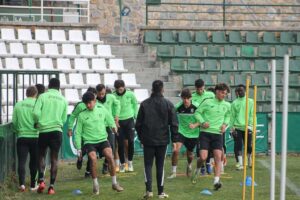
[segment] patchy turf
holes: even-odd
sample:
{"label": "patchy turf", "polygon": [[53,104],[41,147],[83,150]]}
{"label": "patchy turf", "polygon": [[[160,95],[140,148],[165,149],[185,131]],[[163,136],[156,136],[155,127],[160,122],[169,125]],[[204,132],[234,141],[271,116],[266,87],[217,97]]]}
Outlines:
{"label": "patchy turf", "polygon": [[[84,178],[84,165],[82,170],[77,170],[75,163],[61,162],[59,166],[59,172],[55,188],[56,194],[52,196],[45,194],[32,193],[28,191],[24,193],[18,192],[15,182],[16,178],[12,178],[6,182],[6,185],[2,185],[0,189],[0,199],[50,199],[90,199],[133,200],[141,199],[145,190],[143,171],[143,161],[142,157],[136,157],[134,162],[135,172],[132,173],[118,174],[118,180],[125,190],[124,192],[118,193],[111,189],[111,177],[99,175],[100,185],[100,195],[96,196],[92,194],[92,182],[91,178]],[[165,192],[169,194],[171,199],[181,200],[204,199],[221,199],[226,200],[241,199],[242,193],[242,188],[240,185],[243,173],[242,171],[236,171],[234,167],[235,163],[234,158],[229,158],[228,164],[225,169],[225,173],[221,178],[224,186],[218,191],[212,191],[213,176],[201,176],[196,184],[192,184],[189,178],[184,175],[186,162],[184,158],[179,159],[178,176],[171,180],[165,179]],[[258,185],[255,189],[255,199],[269,199],[269,186],[270,172],[257,161],[256,172],[256,182]],[[300,177],[299,173],[300,157],[288,157],[287,177],[300,189]],[[287,188],[286,199],[291,200],[300,199],[298,196]],[[165,169],[165,175],[168,176],[170,171],[170,158],[167,158]],[[156,184],[155,171],[153,171],[153,193],[157,194]],[[206,196],[199,193],[204,189],[208,189],[212,192],[212,196]],[[276,197],[279,197],[280,187],[280,183],[277,178],[276,187]],[[81,190],[82,195],[75,195],[71,192],[77,189]],[[247,199],[250,199],[251,188],[247,187]],[[265,157],[258,157],[257,160],[264,160],[269,162],[269,158]],[[277,168],[280,172],[280,161],[277,161]],[[98,167],[102,166],[102,161],[99,161]],[[49,184],[49,179],[47,179],[46,184]],[[248,175],[252,172],[248,169]],[[46,177],[50,177],[47,173]],[[154,199],[157,199],[156,194]]]}

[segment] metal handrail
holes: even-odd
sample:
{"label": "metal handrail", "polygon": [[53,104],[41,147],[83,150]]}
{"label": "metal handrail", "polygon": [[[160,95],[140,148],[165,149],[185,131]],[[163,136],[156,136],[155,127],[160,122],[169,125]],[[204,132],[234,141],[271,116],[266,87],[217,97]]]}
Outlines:
{"label": "metal handrail", "polygon": [[[41,5],[39,6],[30,6],[32,5],[26,6],[22,6],[0,5],[0,8],[4,8],[21,9],[28,9],[29,13],[0,13],[0,16],[16,16],[14,15],[21,16],[40,16],[41,18],[41,22],[45,21],[44,20],[44,16],[62,17],[64,16],[73,17],[77,17],[78,15],[66,14],[68,15],[62,14],[53,14],[55,13],[48,14],[44,14],[45,10],[66,10],[64,9],[80,11],[79,16],[80,18],[87,18],[87,22],[90,23],[90,0],[75,0],[77,1],[71,0],[53,0],[51,1],[66,2],[72,2],[81,5],[86,5],[86,7],[66,7],[56,6],[58,7],[50,6],[44,6],[44,1],[47,1],[45,0],[41,0]],[[36,14],[32,13],[33,8],[35,10],[40,10],[40,13]],[[81,11],[86,11],[86,12],[85,16],[84,14],[83,16]]]}

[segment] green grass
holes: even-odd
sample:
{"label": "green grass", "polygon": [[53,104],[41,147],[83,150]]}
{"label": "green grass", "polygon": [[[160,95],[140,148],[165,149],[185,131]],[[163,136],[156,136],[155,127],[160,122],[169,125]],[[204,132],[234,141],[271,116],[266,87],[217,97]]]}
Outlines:
{"label": "green grass", "polygon": [[[82,170],[78,171],[74,163],[61,162],[59,166],[59,172],[55,188],[56,194],[52,196],[45,194],[30,193],[29,191],[22,193],[18,192],[14,177],[0,188],[0,199],[20,199],[24,200],[29,199],[81,199],[101,199],[136,200],[141,198],[145,190],[143,171],[143,166],[142,157],[136,157],[134,163],[136,172],[132,173],[118,174],[118,180],[125,190],[124,192],[118,193],[111,189],[111,177],[100,175],[100,196],[92,195],[92,180],[83,178],[84,170],[84,165]],[[208,176],[200,177],[197,183],[193,185],[190,180],[184,175],[185,171],[185,158],[181,157],[179,161],[178,174],[177,178],[172,180],[165,179],[165,192],[169,194],[171,199],[181,200],[204,199],[215,199],[213,200],[221,199],[228,200],[241,199],[242,195],[242,188],[240,185],[243,173],[242,171],[236,171],[234,167],[235,163],[234,159],[231,157],[225,170],[226,174],[221,177],[223,184],[222,190],[216,192],[212,190],[212,186],[213,176]],[[258,185],[255,189],[255,199],[269,199],[269,185],[270,174],[269,170],[265,168],[257,161],[256,168],[256,182]],[[287,177],[300,189],[300,177],[299,173],[300,157],[292,156],[288,157]],[[300,198],[287,188],[286,199],[291,200],[295,200]],[[166,159],[165,173],[168,177],[170,170],[170,157]],[[204,189],[208,189],[214,194],[211,196],[204,196],[199,193]],[[153,171],[153,193],[157,194],[156,185],[155,171]],[[276,178],[276,197],[279,198],[280,186],[280,182]],[[79,188],[83,194],[79,195],[73,195],[72,191]],[[251,188],[247,187],[247,199],[250,199]],[[269,158],[265,157],[257,157],[257,160],[264,160],[269,162]],[[280,172],[280,157],[278,157],[277,168]],[[99,161],[98,168],[100,168],[102,161]],[[251,174],[250,169],[247,174]],[[50,181],[47,179],[46,184]],[[50,177],[47,173],[46,177]]]}

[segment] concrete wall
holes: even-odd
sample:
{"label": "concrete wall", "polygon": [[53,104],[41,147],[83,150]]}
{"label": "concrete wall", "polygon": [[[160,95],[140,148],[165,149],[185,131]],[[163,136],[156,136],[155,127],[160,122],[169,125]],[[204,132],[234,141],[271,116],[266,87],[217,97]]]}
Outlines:
{"label": "concrete wall", "polygon": [[[223,21],[205,21],[203,20],[222,19],[223,14],[216,14],[217,11],[222,11],[222,8],[214,6],[159,6],[151,9],[154,10],[162,10],[173,11],[170,13],[154,13],[150,14],[150,18],[180,18],[194,20],[194,21],[175,20],[167,21],[157,20],[159,21],[149,21],[149,26],[159,26],[160,28],[171,27],[193,28],[202,27],[223,27]],[[242,22],[238,21],[234,22],[228,22],[225,26],[234,27],[247,27],[251,26],[262,27],[299,27],[300,23],[298,22],[287,23],[281,20],[299,20],[298,14],[293,15],[280,14],[284,12],[289,12],[293,13],[300,12],[300,7],[263,7],[258,8],[252,7],[233,7],[227,8],[227,11],[232,12],[267,12],[270,14],[251,14],[247,15],[243,14],[235,15],[228,15],[226,19],[237,19],[241,20],[250,19],[253,21],[246,21]],[[120,14],[118,0],[92,0],[91,11],[91,22],[97,24],[102,35],[117,38],[120,36]],[[145,0],[123,0],[123,6],[128,6],[131,10],[130,16],[123,18],[123,36],[128,38],[132,42],[137,41],[139,36],[139,28],[146,25],[146,9]],[[227,0],[228,3],[253,4],[283,4],[300,5],[300,0],[266,0],[262,2],[261,0]],[[164,2],[199,3],[222,3],[223,0],[204,1],[194,0],[161,0]],[[175,11],[202,11],[208,13],[202,14],[176,14]],[[280,21],[266,22],[258,22],[262,19],[273,20],[278,20]]]}

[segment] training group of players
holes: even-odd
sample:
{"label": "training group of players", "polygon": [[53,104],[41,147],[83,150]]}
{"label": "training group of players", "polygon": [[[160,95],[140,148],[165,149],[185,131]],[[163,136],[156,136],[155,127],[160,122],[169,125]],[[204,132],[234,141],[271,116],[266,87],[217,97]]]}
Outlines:
{"label": "training group of players", "polygon": [[[92,187],[94,194],[99,194],[99,186],[96,166],[98,157],[105,157],[102,169],[103,174],[109,173],[112,179],[112,189],[118,192],[125,190],[117,181],[116,173],[133,172],[134,141],[135,131],[143,147],[144,156],[146,194],[142,198],[147,199],[153,197],[152,186],[152,167],[154,157],[156,161],[158,198],[168,198],[168,194],[164,193],[164,163],[168,142],[172,141],[172,167],[169,179],[176,178],[176,170],[180,149],[184,145],[187,151],[187,161],[186,174],[195,183],[200,175],[212,173],[212,162],[214,166],[214,178],[213,185],[215,190],[220,189],[222,185],[220,177],[226,162],[225,132],[228,127],[234,140],[234,151],[238,170],[243,169],[242,149],[245,132],[245,112],[246,102],[244,85],[238,85],[235,91],[236,98],[231,104],[225,100],[230,88],[224,83],[220,83],[206,91],[203,79],[197,79],[195,83],[195,93],[186,88],[181,91],[181,101],[175,105],[163,97],[163,82],[159,80],[153,81],[151,97],[142,102],[139,109],[136,97],[130,89],[126,88],[123,80],[116,80],[114,84],[114,92],[109,91],[102,83],[94,88],[90,87],[82,96],[82,101],[77,103],[68,121],[68,135],[74,138],[75,147],[78,151],[77,169],[81,168],[84,154],[88,157],[85,176],[92,177],[93,182]],[[17,144],[19,187],[20,191],[25,192],[25,164],[29,153],[30,155],[29,169],[31,177],[30,190],[42,193],[46,187],[44,176],[45,172],[45,158],[49,147],[51,164],[48,194],[55,194],[54,185],[57,175],[58,155],[62,142],[62,128],[67,119],[67,113],[68,103],[60,92],[60,81],[56,78],[51,78],[46,92],[43,85],[39,84],[27,88],[26,93],[27,98],[15,105],[13,113],[13,127],[17,135]],[[251,166],[251,138],[253,107],[253,100],[248,98],[249,112],[248,165]],[[197,168],[192,172],[193,151],[197,151]]]}

